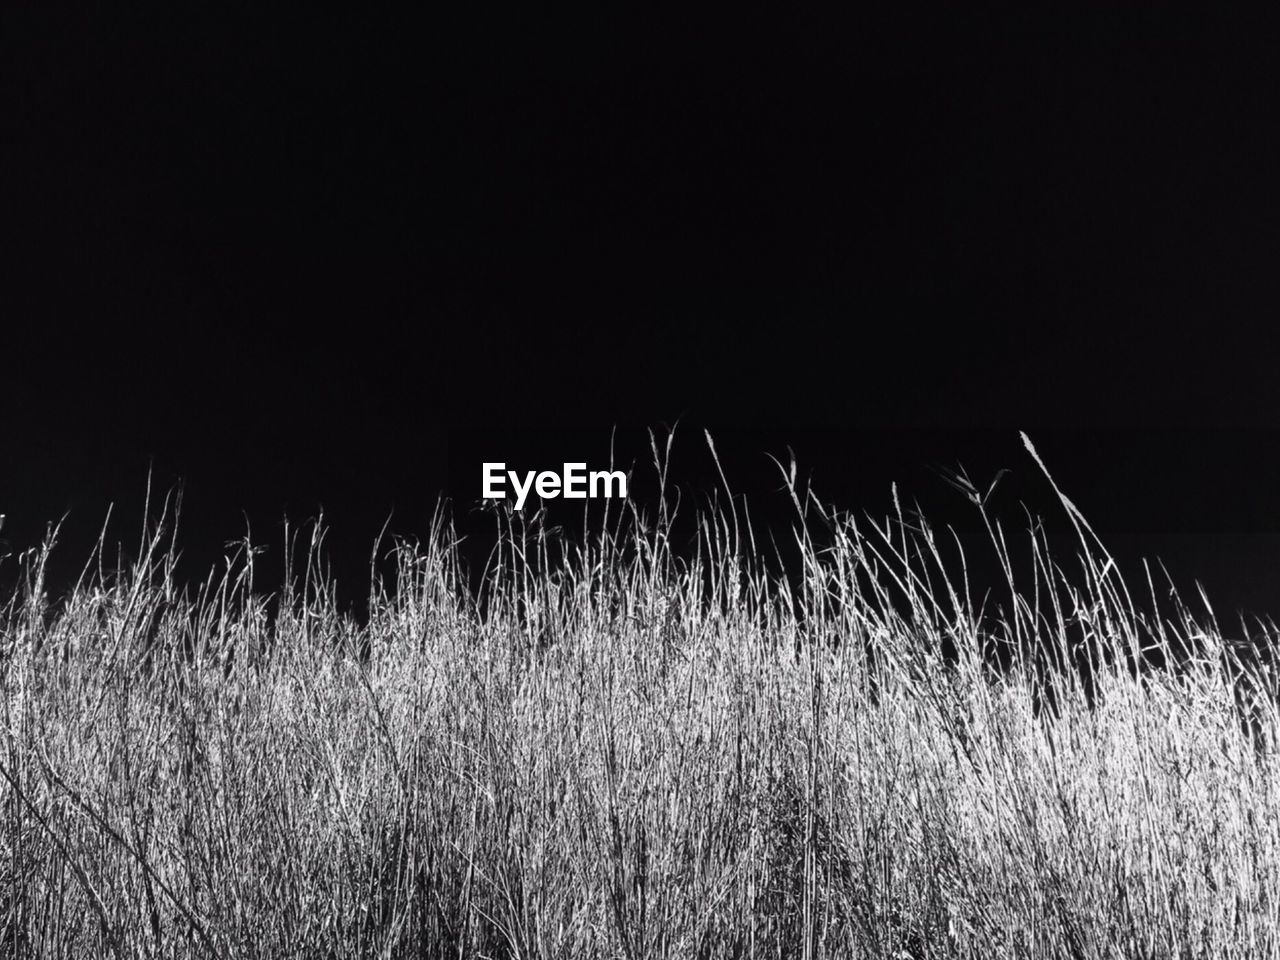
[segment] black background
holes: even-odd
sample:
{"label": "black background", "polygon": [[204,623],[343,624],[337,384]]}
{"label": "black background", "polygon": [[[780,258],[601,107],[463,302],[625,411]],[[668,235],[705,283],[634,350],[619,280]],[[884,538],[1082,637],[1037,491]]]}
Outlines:
{"label": "black background", "polygon": [[564,459],[644,461],[648,429],[679,422],[673,476],[694,492],[715,486],[701,430],[712,429],[733,484],[765,522],[788,517],[768,451],[784,458],[789,443],[823,496],[846,508],[887,511],[890,481],[941,519],[973,523],[965,504],[928,469],[962,463],[980,482],[1010,466],[994,503],[1016,526],[1019,500],[1053,510],[1016,431],[1028,430],[1062,487],[1125,558],[1161,554],[1184,586],[1201,579],[1220,609],[1273,613],[1280,546],[1274,320],[1277,297],[1276,63],[1268,24],[1134,10],[1034,14],[1023,9],[862,16],[658,13],[341,13],[222,3],[76,10],[38,3],[8,9],[3,34],[3,413],[0,504],[10,549],[28,546],[68,508],[66,564],[75,568],[113,501],[117,535],[133,540],[149,469],[159,488],[184,480],[185,564],[198,574],[252,521],[255,541],[277,542],[282,514],[300,521],[325,508],[336,567],[356,593],[378,528],[420,534],[441,492],[466,511],[479,496],[481,460],[500,459],[521,470],[554,467]]}

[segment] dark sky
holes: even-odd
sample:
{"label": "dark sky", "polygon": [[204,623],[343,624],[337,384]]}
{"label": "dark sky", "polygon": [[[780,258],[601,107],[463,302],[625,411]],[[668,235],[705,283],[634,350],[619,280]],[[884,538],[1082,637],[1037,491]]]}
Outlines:
{"label": "dark sky", "polygon": [[28,3],[6,11],[3,44],[3,323],[0,504],[10,545],[27,545],[69,507],[68,555],[92,538],[112,500],[130,538],[150,465],[160,486],[184,479],[189,557],[204,563],[243,530],[242,510],[269,541],[285,511],[298,520],[326,508],[337,553],[357,572],[390,509],[394,529],[419,533],[440,492],[467,506],[479,495],[479,461],[500,458],[527,469],[607,456],[612,427],[624,456],[643,454],[646,428],[681,421],[674,472],[696,491],[714,477],[699,436],[711,428],[741,489],[767,514],[780,499],[764,453],[793,447],[823,495],[849,509],[887,510],[889,482],[945,513],[955,498],[927,467],[962,462],[977,476],[1009,466],[1008,507],[1045,495],[1016,431],[1029,431],[1065,489],[1128,556],[1157,553],[1231,607],[1274,613],[1280,540],[1276,307],[1278,303],[1277,63],[1263,24],[1144,10],[1033,14],[1012,3],[995,12],[830,18],[816,14],[576,14],[389,14],[221,4],[69,10]]}

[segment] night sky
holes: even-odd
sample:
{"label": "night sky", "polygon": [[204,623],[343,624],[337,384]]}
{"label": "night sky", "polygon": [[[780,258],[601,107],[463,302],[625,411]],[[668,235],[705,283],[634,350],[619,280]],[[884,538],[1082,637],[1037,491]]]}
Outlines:
{"label": "night sky", "polygon": [[[734,486],[762,520],[788,520],[772,455],[793,448],[822,498],[878,516],[891,508],[890,482],[940,520],[973,524],[967,505],[929,469],[962,465],[979,481],[1011,468],[993,505],[1017,529],[1021,501],[1051,512],[1046,486],[1017,436],[1027,430],[1059,483],[1127,562],[1159,554],[1188,591],[1203,581],[1219,613],[1280,614],[1280,388],[1277,384],[1280,224],[1278,64],[1264,24],[1143,11],[1034,14],[1010,3],[1001,12],[835,19],[815,14],[658,17],[657,13],[411,15],[221,4],[65,10],[29,3],[4,13],[0,325],[0,509],[10,550],[30,546],[66,510],[65,566],[76,571],[113,501],[119,537],[135,540],[149,470],[158,488],[184,483],[184,561],[195,575],[251,522],[255,540],[277,543],[282,515],[299,522],[325,509],[336,568],[358,582],[379,527],[420,535],[441,493],[464,515],[479,497],[481,460],[543,470],[566,459],[644,461],[648,430],[679,422],[672,476],[694,494],[715,488],[702,430],[711,429]],[[642,469],[633,491],[653,495]]]}

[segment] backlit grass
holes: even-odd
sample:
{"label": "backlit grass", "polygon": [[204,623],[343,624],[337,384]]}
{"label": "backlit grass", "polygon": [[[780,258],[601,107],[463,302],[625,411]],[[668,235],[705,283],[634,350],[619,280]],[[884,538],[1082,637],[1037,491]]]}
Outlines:
{"label": "backlit grass", "polygon": [[[737,504],[702,514],[697,548],[682,555],[670,546],[671,502],[652,518],[614,506],[576,546],[531,518],[495,512],[499,534],[478,595],[470,586],[445,518],[426,542],[392,547],[394,575],[375,581],[367,625],[339,613],[316,534],[274,599],[260,594],[250,545],[201,585],[174,582],[174,544],[161,526],[128,568],[104,567],[101,550],[69,595],[50,599],[42,579],[47,549],[20,558],[23,584],[3,611],[3,743],[0,765],[0,955],[51,957],[1074,957],[1263,957],[1280,955],[1280,795],[1266,630],[1247,653],[1147,581],[1129,586],[1068,499],[1059,501],[1079,533],[1075,543],[1051,544],[1039,526],[1013,531],[990,520],[984,540],[966,543],[897,508],[879,524],[825,510],[791,479],[797,525],[775,546]],[[968,585],[964,555],[996,550],[1004,582]],[[768,573],[776,549],[789,575]]]}

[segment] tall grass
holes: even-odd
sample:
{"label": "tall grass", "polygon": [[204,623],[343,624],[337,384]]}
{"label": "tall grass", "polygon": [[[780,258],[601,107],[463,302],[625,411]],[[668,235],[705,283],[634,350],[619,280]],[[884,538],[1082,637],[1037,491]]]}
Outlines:
{"label": "tall grass", "polygon": [[[1145,582],[1140,603],[1070,500],[1059,499],[1078,534],[1067,559],[1057,559],[1040,524],[1009,533],[970,486],[988,538],[968,543],[898,508],[881,523],[833,513],[785,472],[797,519],[789,541],[765,544],[736,500],[698,516],[696,548],[673,550],[674,497],[650,518],[633,509],[595,519],[575,543],[532,518],[499,512],[495,551],[473,587],[443,513],[425,543],[395,543],[389,576],[375,575],[366,625],[338,610],[317,529],[275,597],[257,594],[251,543],[200,585],[175,583],[172,524],[152,530],[134,562],[106,567],[101,548],[72,592],[53,604],[42,579],[51,542],[22,558],[22,585],[3,609],[4,744],[0,766],[0,955],[50,957],[936,957],[1260,957],[1280,955],[1280,797],[1269,659],[1231,644]],[[994,549],[1005,576],[986,604],[973,601],[966,557]]]}

